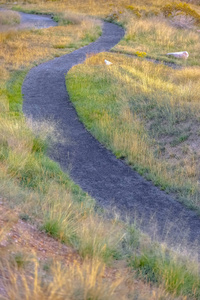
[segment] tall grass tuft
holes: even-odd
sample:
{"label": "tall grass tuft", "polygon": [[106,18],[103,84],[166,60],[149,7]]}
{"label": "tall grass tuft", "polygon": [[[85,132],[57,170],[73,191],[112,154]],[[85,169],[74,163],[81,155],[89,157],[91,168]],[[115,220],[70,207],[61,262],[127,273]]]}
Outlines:
{"label": "tall grass tuft", "polygon": [[[12,11],[2,10],[4,11],[0,11],[0,25],[15,25],[20,23],[20,14],[16,12]],[[1,32],[1,28],[0,30]]]}
{"label": "tall grass tuft", "polygon": [[28,275],[25,271],[20,273],[16,270],[8,266],[7,272],[8,276],[5,277],[4,283],[5,295],[4,299],[16,300],[21,299],[52,299],[57,300],[72,299],[81,300],[94,299],[98,300],[115,299],[116,295],[113,294],[119,285],[121,280],[117,279],[111,282],[104,280],[105,269],[105,265],[97,260],[87,261],[86,259],[82,264],[75,262],[67,267],[63,266],[59,263],[54,263],[51,267],[45,278],[41,278],[41,268],[37,259],[33,259],[31,269]]}
{"label": "tall grass tuft", "polygon": [[199,271],[197,266],[195,262],[191,263],[186,261],[181,261],[180,258],[170,254],[167,249],[160,250],[160,248],[153,247],[153,248],[144,249],[140,255],[133,256],[130,260],[130,264],[133,268],[138,270],[138,276],[142,276],[146,281],[155,283],[163,285],[164,289],[169,292],[173,293],[177,296],[182,295],[188,295],[192,299],[199,299],[200,295],[200,286]]}

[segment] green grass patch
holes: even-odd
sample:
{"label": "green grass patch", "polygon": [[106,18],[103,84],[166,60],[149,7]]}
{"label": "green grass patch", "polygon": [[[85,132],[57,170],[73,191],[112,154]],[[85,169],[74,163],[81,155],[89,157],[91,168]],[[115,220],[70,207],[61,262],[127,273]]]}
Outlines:
{"label": "green grass patch", "polygon": [[2,95],[3,93],[5,97],[7,97],[9,104],[9,111],[11,112],[22,113],[22,104],[21,87],[27,73],[27,71],[15,71],[12,75],[10,79],[8,81],[6,86],[6,90],[3,92],[2,90]]}
{"label": "green grass patch", "polygon": [[[160,251],[160,248],[153,247],[152,249],[147,249],[143,251],[140,255],[136,255],[130,258],[130,266],[137,270],[139,278],[144,278],[147,282],[151,282],[160,285],[164,285],[165,290],[171,293],[175,293],[176,296],[185,295],[189,296],[191,300],[192,299],[199,299],[200,295],[200,284],[199,273],[198,269],[194,265],[190,266],[189,264],[182,261],[177,258],[171,256],[171,254],[167,251]],[[196,273],[193,271],[196,270]]]}
{"label": "green grass patch", "polygon": [[[53,46],[53,48],[55,48],[55,49],[64,49],[68,47],[65,44],[58,44]],[[69,47],[69,46],[68,46]]]}

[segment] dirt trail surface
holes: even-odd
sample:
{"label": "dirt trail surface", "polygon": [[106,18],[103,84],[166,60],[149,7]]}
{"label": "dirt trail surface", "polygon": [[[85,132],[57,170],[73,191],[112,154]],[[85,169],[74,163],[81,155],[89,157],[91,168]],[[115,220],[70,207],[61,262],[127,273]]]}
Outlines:
{"label": "dirt trail surface", "polygon": [[172,245],[180,247],[181,251],[186,240],[190,248],[193,242],[200,243],[200,219],[195,212],[190,211],[182,205],[144,179],[123,162],[115,158],[113,154],[104,147],[86,130],[84,126],[79,120],[75,110],[69,99],[65,84],[65,76],[72,66],[82,63],[85,59],[87,54],[96,53],[109,50],[120,41],[124,34],[123,29],[116,25],[108,23],[104,23],[102,36],[95,42],[71,53],[42,64],[32,69],[28,74],[23,85],[24,102],[23,109],[26,117],[30,117],[37,121],[48,120],[52,120],[58,124],[59,131],[66,139],[65,143],[57,143],[49,152],[49,156],[54,160],[59,163],[63,170],[70,172],[71,178],[93,197],[94,197],[101,206],[108,208],[115,208],[120,212],[122,217],[129,216],[132,221],[137,216],[140,221],[141,218],[141,228],[153,236],[157,235],[159,238],[164,239]]}
{"label": "dirt trail surface", "polygon": [[[20,24],[17,24],[13,27],[16,29],[29,29],[33,28],[36,29],[48,28],[54,26],[55,26],[58,24],[54,21],[53,21],[52,17],[47,15],[38,15],[28,14],[21,12],[17,12],[20,16],[21,17]],[[0,8],[0,11],[9,11],[3,8]]]}

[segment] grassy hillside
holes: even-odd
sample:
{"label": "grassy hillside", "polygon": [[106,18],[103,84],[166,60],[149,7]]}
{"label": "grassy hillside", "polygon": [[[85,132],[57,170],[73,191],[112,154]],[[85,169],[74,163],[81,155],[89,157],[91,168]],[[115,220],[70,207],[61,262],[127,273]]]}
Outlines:
{"label": "grassy hillside", "polygon": [[[182,30],[168,24],[168,18],[158,17],[154,10],[162,11],[166,1],[136,1],[134,7],[130,7],[130,1],[55,1],[51,2],[31,1],[16,4],[8,3],[16,9],[37,13],[53,13],[60,26],[48,29],[15,31],[12,26],[18,22],[17,14],[11,14],[6,19],[11,21],[0,35],[0,213],[0,299],[103,299],[167,299],[200,299],[199,264],[186,253],[187,259],[177,251],[173,251],[142,234],[135,225],[127,225],[117,219],[107,220],[104,212],[95,206],[95,201],[74,184],[68,175],[63,173],[57,164],[51,161],[46,155],[46,148],[53,146],[54,141],[65,139],[57,132],[56,125],[48,120],[37,124],[32,120],[25,120],[22,111],[21,85],[29,69],[42,62],[69,52],[96,39],[100,33],[99,25],[86,16],[89,7],[89,14],[123,24],[127,29],[127,35],[115,51],[137,54],[148,50],[141,48],[134,49],[137,42],[138,47],[148,47],[148,26],[155,28],[155,22],[169,26],[178,32],[176,38],[185,39]],[[198,124],[198,103],[199,71],[198,67],[173,71],[167,67],[154,65],[148,62],[127,57],[120,54],[106,54],[106,58],[113,62],[113,66],[106,68],[102,63],[105,53],[88,59],[86,64],[73,69],[68,80],[68,86],[74,100],[77,87],[82,91],[85,109],[76,101],[77,109],[90,130],[95,129],[98,138],[112,148],[118,157],[126,157],[141,172],[160,186],[188,197],[194,207],[199,207],[196,164],[190,165],[195,153],[187,152],[188,163],[185,163],[186,158],[178,147],[187,141],[196,140],[198,136],[191,133]],[[198,52],[195,48],[197,37],[196,29],[200,25],[193,21],[191,32],[186,32],[188,45],[194,52],[187,64],[198,65]],[[160,53],[158,33],[156,28],[153,33],[156,38],[146,54],[157,59],[164,58]],[[136,24],[145,31],[133,40],[132,32],[140,30],[133,27],[129,24]],[[173,156],[173,149],[181,153],[180,164]],[[85,88],[92,91],[96,106],[88,96]],[[130,140],[136,140],[134,148],[130,150]],[[165,58],[169,61],[185,65],[175,59]],[[199,6],[190,6],[199,14]],[[36,137],[31,130],[31,127],[38,133]],[[48,247],[41,246],[44,239]],[[98,81],[100,85],[94,86],[94,80]],[[164,51],[168,50],[166,41]],[[183,129],[187,127],[187,135]],[[171,95],[175,95],[172,102]]]}
{"label": "grassy hillside", "polygon": [[[199,151],[198,147],[199,141],[199,99],[200,73],[198,68],[191,68],[174,70],[170,67],[155,64],[141,59],[137,59],[116,54],[104,53],[86,60],[85,64],[74,67],[69,73],[67,80],[67,86],[73,101],[81,119],[87,127],[97,138],[114,152],[117,157],[124,159],[141,174],[166,191],[176,193],[182,199],[186,199],[188,205],[199,209]],[[114,64],[106,67],[104,61],[105,57]]]}
{"label": "grassy hillside", "polygon": [[[115,153],[117,157],[121,157],[141,174],[166,191],[174,193],[189,206],[199,210],[199,160],[200,156],[199,149],[199,94],[200,78],[199,63],[200,33],[199,29],[200,23],[199,7],[179,2],[166,4],[161,1],[156,5],[153,1],[148,5],[144,3],[133,6],[123,4],[105,18],[109,20],[121,23],[127,29],[124,39],[111,50],[117,53],[113,55],[106,53],[88,59],[84,65],[73,68],[68,75],[67,82],[71,97],[82,120],[95,136]],[[188,50],[190,56],[187,60],[170,57],[166,53]],[[105,58],[113,62],[112,66],[106,68],[104,64]],[[146,58],[155,60],[149,63]],[[158,61],[162,64],[154,64]],[[169,65],[164,66],[162,62]]]}

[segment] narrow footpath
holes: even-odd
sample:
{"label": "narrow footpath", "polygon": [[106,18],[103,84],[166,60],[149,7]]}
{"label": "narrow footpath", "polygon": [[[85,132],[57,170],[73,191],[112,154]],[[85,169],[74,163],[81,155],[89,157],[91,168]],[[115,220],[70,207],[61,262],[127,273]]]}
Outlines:
{"label": "narrow footpath", "polygon": [[121,160],[116,159],[114,155],[103,146],[86,130],[84,126],[79,120],[75,110],[69,99],[65,84],[65,76],[72,66],[82,63],[86,59],[86,55],[110,50],[115,45],[120,41],[124,34],[124,30],[116,25],[108,23],[104,23],[102,36],[95,42],[71,53],[42,64],[32,69],[28,74],[24,82],[22,91],[24,95],[24,99],[23,110],[26,117],[31,117],[34,121],[51,120],[57,123],[59,132],[65,139],[65,143],[58,143],[49,151],[49,155],[54,161],[58,162],[63,170],[69,172],[73,180],[84,190],[89,194],[96,199],[97,203],[103,207],[110,209],[115,209],[121,214],[122,218],[129,217],[132,222],[136,218],[142,229],[153,237],[155,236],[160,239],[165,241],[171,245],[178,247],[182,250],[185,243],[189,250],[196,242],[196,251],[200,240],[200,217],[194,212],[187,209],[180,203],[154,186],[139,175]]}

